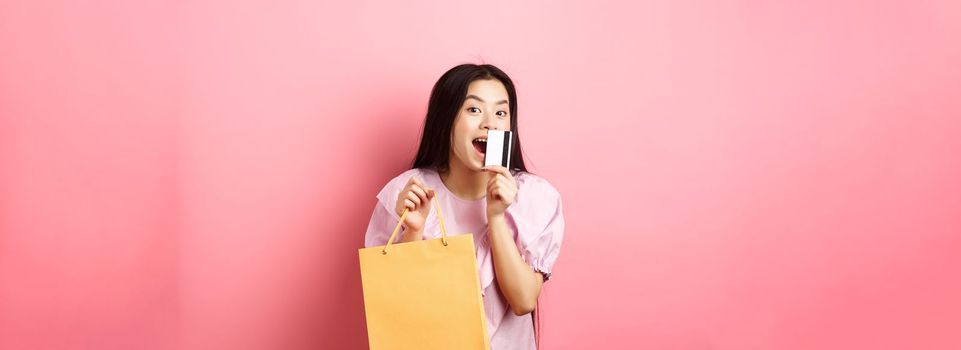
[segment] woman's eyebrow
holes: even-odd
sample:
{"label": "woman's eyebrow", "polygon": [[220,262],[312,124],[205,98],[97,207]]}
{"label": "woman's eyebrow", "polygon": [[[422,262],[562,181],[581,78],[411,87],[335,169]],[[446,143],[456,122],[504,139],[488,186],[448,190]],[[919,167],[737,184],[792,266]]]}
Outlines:
{"label": "woman's eyebrow", "polygon": [[[482,103],[486,103],[486,101],[482,99],[477,96],[472,94],[469,94],[465,97],[469,99],[471,98],[477,100]],[[508,100],[501,100],[503,101],[499,101],[494,105],[507,104],[508,102]]]}

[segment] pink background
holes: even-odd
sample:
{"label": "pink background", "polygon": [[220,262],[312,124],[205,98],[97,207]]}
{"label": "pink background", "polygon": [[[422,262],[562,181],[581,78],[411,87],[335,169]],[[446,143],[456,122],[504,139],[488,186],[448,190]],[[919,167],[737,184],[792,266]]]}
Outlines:
{"label": "pink background", "polygon": [[961,338],[961,1],[680,1],[611,3],[398,1],[393,3],[223,0],[67,1],[4,0],[0,5],[0,349],[351,349],[367,347],[357,256],[376,193],[387,180],[405,169],[414,153],[430,87],[445,70],[461,62],[491,62],[505,69],[518,84],[521,132],[532,168],[562,191],[568,227],[563,252],[542,297],[543,348],[768,349],[959,349]]}

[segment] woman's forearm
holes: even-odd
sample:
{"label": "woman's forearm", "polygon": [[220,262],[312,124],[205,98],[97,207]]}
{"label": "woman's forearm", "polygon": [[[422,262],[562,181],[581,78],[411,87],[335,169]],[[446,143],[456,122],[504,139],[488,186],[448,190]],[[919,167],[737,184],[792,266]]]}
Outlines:
{"label": "woman's forearm", "polygon": [[489,234],[497,283],[502,292],[516,315],[524,315],[534,310],[543,282],[543,276],[531,268],[528,264],[523,261],[513,238],[513,233],[509,227],[505,215],[490,217],[488,221],[489,229]]}

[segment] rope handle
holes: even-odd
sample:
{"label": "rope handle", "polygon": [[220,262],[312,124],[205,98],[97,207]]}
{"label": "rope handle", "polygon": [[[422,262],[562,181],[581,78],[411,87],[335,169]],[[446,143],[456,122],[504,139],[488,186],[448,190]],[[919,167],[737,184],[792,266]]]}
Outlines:
{"label": "rope handle", "polygon": [[[388,249],[392,244],[404,221],[406,216],[409,212],[409,208],[405,208],[405,209],[400,218],[398,223],[392,233],[387,243],[382,251],[382,255],[386,255]],[[446,239],[447,235],[447,232],[439,206],[437,204],[437,199],[436,197],[431,200],[436,211],[442,235],[441,239],[444,246],[449,245]]]}

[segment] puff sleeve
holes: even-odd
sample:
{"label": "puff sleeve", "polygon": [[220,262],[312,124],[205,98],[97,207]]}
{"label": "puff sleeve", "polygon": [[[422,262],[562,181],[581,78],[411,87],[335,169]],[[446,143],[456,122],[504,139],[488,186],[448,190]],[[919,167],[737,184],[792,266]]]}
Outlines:
{"label": "puff sleeve", "polygon": [[559,192],[543,178],[528,174],[525,174],[517,179],[519,186],[517,198],[514,204],[507,211],[516,231],[517,237],[517,244],[522,257],[532,269],[542,273],[546,282],[551,278],[553,267],[560,254],[564,233],[565,224],[561,198]]}

